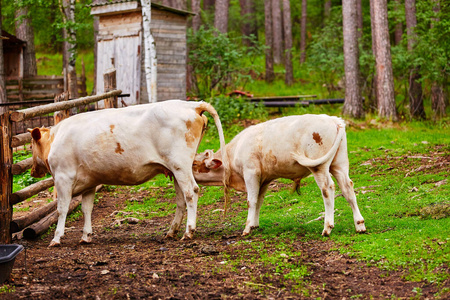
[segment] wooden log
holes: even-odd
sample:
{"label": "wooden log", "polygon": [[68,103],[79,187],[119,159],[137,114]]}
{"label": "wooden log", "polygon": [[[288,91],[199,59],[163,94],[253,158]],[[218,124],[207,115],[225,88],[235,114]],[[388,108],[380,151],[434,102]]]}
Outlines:
{"label": "wooden log", "polygon": [[[58,219],[58,212],[56,209],[38,222],[26,228],[23,232],[23,237],[27,239],[33,239],[45,232],[49,229],[49,227],[56,223]],[[69,208],[68,215],[77,207],[81,204],[82,200],[82,194],[73,198],[72,199]],[[97,193],[104,185],[98,185],[96,188]]]}
{"label": "wooden log", "polygon": [[[111,68],[107,70],[106,70],[104,74],[103,73],[104,81],[104,91],[107,92],[111,91],[116,89],[116,70],[115,68]],[[117,108],[118,106],[117,100],[117,96],[116,96],[105,99],[104,100],[104,107],[107,108]]]}
{"label": "wooden log", "polygon": [[46,216],[52,212],[56,210],[57,205],[57,201],[53,201],[23,216],[13,219],[10,226],[11,230],[11,233],[19,232],[28,226],[42,219]]}
{"label": "wooden log", "polygon": [[17,122],[32,118],[36,116],[43,115],[59,110],[63,110],[85,105],[90,103],[95,102],[114,96],[120,95],[123,92],[120,90],[116,90],[99,95],[91,96],[84,97],[74,100],[55,103],[34,107],[12,112],[10,117],[11,121]]}
{"label": "wooden log", "polygon": [[25,133],[19,134],[12,137],[12,141],[11,143],[13,148],[25,145],[26,144],[31,142],[31,133],[27,132]]}
{"label": "wooden log", "polygon": [[11,171],[12,175],[18,175],[22,174],[32,167],[33,162],[33,158],[31,157],[12,165],[12,169]]}
{"label": "wooden log", "polygon": [[12,194],[9,200],[10,204],[13,205],[21,202],[40,192],[49,188],[53,186],[54,184],[53,178],[50,178],[43,180],[29,186],[23,189]]}
{"label": "wooden log", "polygon": [[12,205],[10,202],[10,198],[12,191],[12,182],[13,178],[11,173],[11,169],[13,158],[11,143],[12,128],[10,120],[10,112],[6,112],[0,116],[0,123],[1,127],[0,132],[0,139],[1,143],[0,148],[0,244],[11,244],[12,236],[10,230],[10,224],[12,217]]}
{"label": "wooden log", "polygon": [[[37,237],[41,234],[47,231],[49,227],[57,222],[58,218],[58,211],[56,210],[51,213],[42,219],[38,222],[26,228],[23,232],[23,237],[27,239],[33,239]],[[82,196],[81,195],[72,199],[69,208],[68,215],[80,204],[82,200]]]}

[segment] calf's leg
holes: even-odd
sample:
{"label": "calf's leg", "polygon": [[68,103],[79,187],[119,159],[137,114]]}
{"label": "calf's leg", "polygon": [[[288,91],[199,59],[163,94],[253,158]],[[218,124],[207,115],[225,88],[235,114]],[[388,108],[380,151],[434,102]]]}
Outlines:
{"label": "calf's leg", "polygon": [[253,169],[245,169],[244,172],[244,179],[247,191],[248,215],[245,228],[241,236],[245,236],[249,234],[253,228],[257,228],[259,225],[259,211],[262,204],[266,188],[265,189],[262,194],[262,197],[258,197],[261,195],[260,178],[259,172]]}
{"label": "calf's leg", "polygon": [[352,181],[349,177],[348,172],[348,168],[341,165],[335,166],[337,167],[332,166],[331,171],[333,175],[336,179],[341,190],[344,196],[352,209],[354,222],[356,231],[360,233],[366,232],[365,224],[364,223],[364,219],[361,214],[358,207]]}
{"label": "calf's leg", "polygon": [[[196,229],[196,222],[197,208],[199,188],[195,181],[192,170],[188,170],[178,169],[177,171],[173,171],[174,176],[176,180],[183,195],[183,198],[187,207],[187,218],[186,231],[184,234],[183,239],[192,239],[194,233]],[[175,224],[181,223],[181,220],[180,212],[177,207],[176,215],[174,220]],[[177,195],[177,204],[179,200],[180,201]]]}
{"label": "calf's leg", "polygon": [[320,188],[324,202],[325,209],[325,213],[324,228],[322,234],[324,236],[329,236],[331,232],[334,227],[334,202],[335,186],[330,174],[328,171],[328,166],[321,166],[315,170],[311,170],[318,186]]}
{"label": "calf's leg", "polygon": [[64,234],[66,217],[68,212],[70,203],[72,196],[72,180],[71,180],[65,176],[60,176],[55,179],[55,186],[58,192],[57,205],[58,215],[59,213],[57,225],[54,237],[49,246],[50,247],[60,246],[60,239]]}
{"label": "calf's leg", "polygon": [[176,192],[176,209],[175,216],[168,232],[166,236],[166,238],[175,238],[175,237],[181,226],[181,224],[184,214],[186,210],[186,203],[183,192],[180,187],[176,179],[175,178],[174,183],[174,184]]}
{"label": "calf's leg", "polygon": [[89,243],[91,243],[92,240],[90,235],[92,234],[92,220],[91,218],[94,204],[95,192],[95,188],[94,188],[87,191],[82,194],[82,210],[84,217],[84,224],[82,237],[80,241],[80,244]]}

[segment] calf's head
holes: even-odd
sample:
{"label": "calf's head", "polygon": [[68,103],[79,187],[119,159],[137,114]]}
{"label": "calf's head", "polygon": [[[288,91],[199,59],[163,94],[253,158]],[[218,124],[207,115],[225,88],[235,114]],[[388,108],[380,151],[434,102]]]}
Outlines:
{"label": "calf's head", "polygon": [[193,164],[193,174],[195,179],[199,184],[219,186],[223,185],[224,169],[221,159],[216,157],[221,157],[219,152],[215,153],[211,150],[206,150],[206,151],[196,154]]}
{"label": "calf's head", "polygon": [[32,138],[31,142],[32,146],[33,160],[33,164],[31,170],[31,176],[38,178],[45,176],[45,174],[49,172],[48,161],[48,155],[50,150],[52,139],[50,135],[50,129],[42,127],[42,128],[27,129],[31,134]]}

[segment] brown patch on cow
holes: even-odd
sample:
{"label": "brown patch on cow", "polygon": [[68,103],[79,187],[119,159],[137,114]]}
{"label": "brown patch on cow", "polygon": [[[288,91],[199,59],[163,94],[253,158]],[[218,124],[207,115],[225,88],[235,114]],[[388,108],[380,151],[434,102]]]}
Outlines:
{"label": "brown patch on cow", "polygon": [[321,146],[322,145],[323,145],[322,139],[320,135],[318,135],[320,134],[315,132],[312,134],[313,138],[317,144]]}
{"label": "brown patch on cow", "polygon": [[113,130],[115,127],[115,125],[110,125],[110,131],[113,135]]}
{"label": "brown patch on cow", "polygon": [[328,198],[329,196],[328,190],[329,189],[326,188],[322,189],[322,193],[324,198]]}
{"label": "brown patch on cow", "polygon": [[202,135],[204,128],[204,121],[202,117],[201,116],[197,116],[193,122],[189,120],[186,123],[187,132],[185,134],[185,139],[188,146],[189,147],[197,146],[195,142],[199,141]]}
{"label": "brown patch on cow", "polygon": [[117,143],[117,146],[115,150],[116,153],[121,154],[124,152],[124,149],[122,149],[120,143]]}
{"label": "brown patch on cow", "polygon": [[210,169],[206,167],[206,163],[205,165],[204,161],[194,161],[193,163],[193,167],[192,167],[194,172],[199,173],[209,173],[210,171]]}
{"label": "brown patch on cow", "polygon": [[275,166],[277,163],[277,159],[275,155],[273,153],[271,149],[264,157],[264,165],[267,166]]}

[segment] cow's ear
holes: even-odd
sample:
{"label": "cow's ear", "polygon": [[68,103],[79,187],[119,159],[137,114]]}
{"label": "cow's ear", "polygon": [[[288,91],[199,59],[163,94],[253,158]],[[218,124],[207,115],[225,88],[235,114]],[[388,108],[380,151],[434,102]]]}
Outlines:
{"label": "cow's ear", "polygon": [[218,159],[213,159],[209,161],[208,162],[206,165],[209,169],[215,169],[219,168],[222,164],[222,161]]}
{"label": "cow's ear", "polygon": [[30,131],[31,130],[29,130],[31,133],[32,138],[36,141],[39,141],[41,138],[41,133],[39,128],[34,128],[34,129]]}

